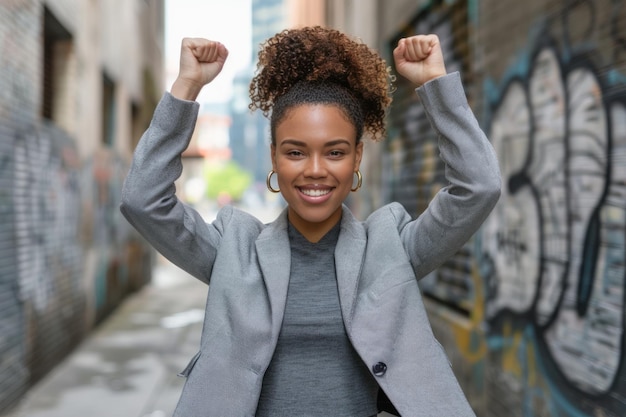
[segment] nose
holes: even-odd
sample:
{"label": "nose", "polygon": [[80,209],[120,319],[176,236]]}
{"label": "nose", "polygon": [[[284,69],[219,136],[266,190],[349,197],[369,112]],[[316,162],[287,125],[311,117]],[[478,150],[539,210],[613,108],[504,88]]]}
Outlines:
{"label": "nose", "polygon": [[326,176],[327,172],[325,163],[324,158],[320,155],[311,155],[308,159],[305,169],[303,173],[305,177],[316,178],[322,178]]}

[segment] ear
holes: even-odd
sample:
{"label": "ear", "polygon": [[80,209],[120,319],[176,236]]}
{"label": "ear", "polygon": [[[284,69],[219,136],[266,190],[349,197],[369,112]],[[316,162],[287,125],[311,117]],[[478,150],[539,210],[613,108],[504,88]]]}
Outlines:
{"label": "ear", "polygon": [[363,153],[364,145],[363,141],[360,141],[356,146],[356,152],[354,169],[355,173],[359,169],[362,158]]}
{"label": "ear", "polygon": [[271,144],[270,148],[272,167],[272,168],[275,172],[277,167],[276,162],[276,146],[273,144]]}

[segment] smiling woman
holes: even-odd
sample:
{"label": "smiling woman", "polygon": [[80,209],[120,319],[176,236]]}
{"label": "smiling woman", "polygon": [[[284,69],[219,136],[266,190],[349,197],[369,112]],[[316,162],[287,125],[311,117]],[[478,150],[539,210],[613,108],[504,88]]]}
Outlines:
{"label": "smiling woman", "polygon": [[[261,47],[258,70],[250,85],[251,107],[261,109],[270,119],[272,142],[268,188],[283,195],[289,206],[275,221],[265,224],[232,206],[222,208],[213,222],[207,224],[197,212],[177,199],[174,184],[182,169],[180,156],[189,143],[199,107],[196,97],[221,72],[229,53],[221,43],[200,38],[187,38],[182,42],[179,75],[155,112],[151,126],[140,140],[124,188],[121,210],[127,218],[165,257],[209,285],[201,347],[182,374],[187,379],[174,417],[206,416],[344,415],[370,417],[382,410],[405,416],[474,416],[442,349],[432,334],[417,282],[455,253],[479,227],[498,200],[501,185],[496,155],[468,106],[458,72],[447,75],[437,36],[421,35],[401,40],[394,52],[396,70],[412,82],[440,139],[440,151],[449,185],[440,191],[423,214],[414,221],[397,202],[380,208],[363,222],[356,220],[344,202],[349,193],[360,188],[364,133],[377,140],[384,136],[391,77],[384,60],[367,46],[333,29],[310,27],[279,32]],[[272,188],[270,180],[276,175],[280,191]]]}
{"label": "smiling woman", "polygon": [[308,241],[318,242],[341,218],[342,204],[352,187],[353,175],[358,170],[362,155],[363,143],[357,141],[355,128],[347,119],[342,109],[334,105],[325,105],[303,104],[292,109],[278,126],[275,133],[275,144],[272,144],[272,166],[277,175],[281,192],[288,204],[290,222]]}

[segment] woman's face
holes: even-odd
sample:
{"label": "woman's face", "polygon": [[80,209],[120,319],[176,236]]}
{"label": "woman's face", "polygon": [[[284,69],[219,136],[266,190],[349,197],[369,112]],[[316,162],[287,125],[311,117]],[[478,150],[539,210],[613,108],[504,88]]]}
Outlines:
{"label": "woman's face", "polygon": [[353,186],[354,173],[359,169],[363,147],[363,143],[356,144],[356,130],[340,108],[332,105],[314,104],[303,104],[289,110],[282,121],[275,126],[275,142],[271,149],[273,168],[277,175],[278,184],[282,194],[289,206],[288,211],[290,222],[307,238],[307,231],[321,232],[322,236],[335,225],[341,217],[341,206]]}

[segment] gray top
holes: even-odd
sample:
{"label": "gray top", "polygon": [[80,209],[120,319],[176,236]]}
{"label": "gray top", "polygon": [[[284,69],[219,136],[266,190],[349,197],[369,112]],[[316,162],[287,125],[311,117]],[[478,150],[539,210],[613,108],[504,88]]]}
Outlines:
{"label": "gray top", "polygon": [[340,230],[340,222],[317,243],[311,243],[292,226],[288,228],[291,252],[291,271],[284,317],[275,352],[265,375],[256,416],[344,416],[365,417],[377,414],[376,401],[378,385],[350,343],[343,323],[336,277],[334,253]]}

